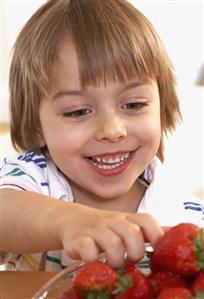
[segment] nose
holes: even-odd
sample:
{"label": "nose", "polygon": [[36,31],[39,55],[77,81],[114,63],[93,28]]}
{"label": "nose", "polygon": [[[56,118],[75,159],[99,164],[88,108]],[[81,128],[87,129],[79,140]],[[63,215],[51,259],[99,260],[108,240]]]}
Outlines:
{"label": "nose", "polygon": [[127,129],[125,123],[125,121],[118,115],[109,115],[105,117],[101,117],[101,119],[97,122],[96,139],[98,141],[104,141],[106,140],[110,142],[117,142],[127,136]]}

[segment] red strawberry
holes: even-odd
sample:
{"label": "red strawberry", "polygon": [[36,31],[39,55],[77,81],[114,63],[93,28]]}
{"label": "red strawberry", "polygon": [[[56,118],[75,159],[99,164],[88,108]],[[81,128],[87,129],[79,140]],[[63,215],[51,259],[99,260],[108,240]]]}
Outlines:
{"label": "red strawberry", "polygon": [[125,264],[124,268],[124,272],[127,273],[131,272],[135,270],[137,270],[137,268],[135,262],[129,261]]}
{"label": "red strawberry", "polygon": [[148,279],[145,275],[140,269],[135,267],[136,268],[132,271],[127,272],[125,275],[126,277],[130,277],[132,281],[133,285],[133,286],[128,289],[124,294],[119,294],[115,296],[115,299],[153,299],[154,297],[154,291],[153,287]]}
{"label": "red strawberry", "polygon": [[187,276],[191,276],[196,274],[200,269],[204,269],[204,231],[197,226],[193,224],[187,223],[182,223],[173,227],[165,233],[165,235],[158,240],[155,246],[154,251],[150,259],[150,266],[153,272],[156,272],[160,270],[164,270],[183,275]]}
{"label": "red strawberry", "polygon": [[203,293],[203,299],[204,297],[204,270],[203,270],[199,272],[195,278],[191,286],[191,291],[192,289],[193,294],[202,293]]}
{"label": "red strawberry", "polygon": [[78,293],[77,295],[73,288],[71,288],[67,290],[60,296],[60,299],[83,299],[83,297],[81,297]]}
{"label": "red strawberry", "polygon": [[156,299],[193,299],[190,290],[186,288],[167,288],[162,291]]}
{"label": "red strawberry", "polygon": [[118,272],[111,267],[111,266],[106,263],[98,262],[91,262],[86,264],[79,270],[78,270],[73,278],[73,286],[76,291],[80,292],[92,290],[106,290],[111,291],[115,288],[117,281],[118,283],[119,277]]}
{"label": "red strawberry", "polygon": [[178,275],[175,274],[171,272],[164,271],[154,273],[153,271],[148,277],[153,286],[155,291],[155,295],[158,296],[159,293],[163,290],[170,287],[188,287],[188,284],[186,280]]}

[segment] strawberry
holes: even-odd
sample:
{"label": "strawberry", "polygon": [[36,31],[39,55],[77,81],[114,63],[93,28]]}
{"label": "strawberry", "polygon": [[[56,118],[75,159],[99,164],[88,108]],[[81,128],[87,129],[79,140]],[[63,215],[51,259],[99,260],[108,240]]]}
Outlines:
{"label": "strawberry", "polygon": [[202,293],[203,295],[203,299],[204,297],[204,270],[203,270],[199,272],[196,276],[191,286],[191,291],[192,289],[193,294],[197,294]]}
{"label": "strawberry", "polygon": [[178,275],[175,274],[171,272],[164,271],[160,271],[158,272],[153,272],[149,274],[148,278],[152,284],[154,288],[155,292],[155,296],[159,296],[157,295],[163,290],[170,287],[188,287],[188,284],[186,280]]}
{"label": "strawberry", "polygon": [[167,288],[162,291],[156,299],[193,299],[190,290],[186,288]]}
{"label": "strawberry", "polygon": [[131,272],[135,270],[137,270],[137,268],[135,262],[129,261],[124,265],[124,272],[127,273]]}
{"label": "strawberry", "polygon": [[154,297],[154,291],[153,287],[148,279],[145,275],[139,268],[135,267],[133,268],[135,269],[128,271],[125,275],[125,276],[131,278],[132,282],[133,285],[124,293],[120,294],[115,295],[115,299],[153,299]]}
{"label": "strawberry", "polygon": [[83,297],[81,297],[78,293],[77,295],[73,288],[69,288],[71,289],[68,289],[61,295],[59,299],[83,299]]}
{"label": "strawberry", "polygon": [[178,274],[186,276],[190,276],[194,275],[200,271],[198,270],[204,269],[204,231],[197,226],[193,224],[187,223],[180,223],[169,230],[158,240],[155,246],[154,251],[150,259],[150,266],[152,271],[156,272],[160,270],[164,270],[172,272]]}
{"label": "strawberry", "polygon": [[116,285],[119,280],[119,276],[118,272],[109,265],[107,263],[97,262],[91,262],[86,264],[85,264],[82,268],[78,270],[73,278],[73,287],[76,292],[77,290],[77,293],[82,294],[85,292],[91,291],[95,292],[106,291],[110,292],[114,289]]}

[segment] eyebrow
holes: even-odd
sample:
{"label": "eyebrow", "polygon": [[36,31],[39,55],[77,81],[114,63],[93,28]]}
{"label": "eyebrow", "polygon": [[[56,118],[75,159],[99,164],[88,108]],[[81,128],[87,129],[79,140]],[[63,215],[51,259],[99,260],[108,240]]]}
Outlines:
{"label": "eyebrow", "polygon": [[[53,100],[55,100],[62,97],[67,96],[79,96],[83,94],[84,90],[85,89],[74,90],[76,89],[65,89],[67,90],[62,90],[58,92],[53,96]],[[146,85],[150,84],[151,81],[150,80],[146,80],[144,81],[134,81],[127,84],[122,88],[121,92],[124,92],[130,89],[132,89],[142,85]]]}
{"label": "eyebrow", "polygon": [[65,96],[75,95],[76,96],[81,95],[83,92],[83,90],[75,90],[69,89],[71,90],[62,90],[58,92],[53,96],[53,100],[57,100],[55,99]]}
{"label": "eyebrow", "polygon": [[122,90],[122,92],[126,91],[127,90],[135,88],[139,86],[145,85],[149,85],[151,82],[151,80],[145,79],[147,80],[139,81],[135,81],[131,82],[126,85],[125,86]]}

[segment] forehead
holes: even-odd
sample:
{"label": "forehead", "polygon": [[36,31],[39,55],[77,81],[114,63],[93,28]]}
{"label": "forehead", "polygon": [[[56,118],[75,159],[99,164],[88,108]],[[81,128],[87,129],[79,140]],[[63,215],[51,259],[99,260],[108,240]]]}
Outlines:
{"label": "forehead", "polygon": [[[56,55],[51,68],[50,85],[49,83],[51,89],[61,88],[65,86],[73,86],[79,89],[86,87],[90,85],[93,86],[108,85],[109,81],[115,84],[127,84],[132,81],[135,82],[141,81],[149,83],[155,80],[149,76],[142,74],[138,75],[137,72],[130,78],[124,76],[123,81],[118,78],[111,78],[108,74],[104,74],[104,76],[99,77],[97,81],[92,80],[88,81],[84,80],[88,83],[83,85],[83,79],[82,77],[84,73],[84,68],[81,75],[80,69],[81,70],[80,58],[78,53],[74,42],[71,36],[68,35],[61,39],[58,45]],[[103,79],[107,75],[109,77],[107,81]],[[87,71],[88,73],[91,66],[88,66]],[[93,61],[98,59],[93,57]],[[97,71],[96,74],[97,77]]]}
{"label": "forehead", "polygon": [[62,82],[78,81],[78,85],[80,81],[79,68],[78,59],[75,47],[73,42],[71,38],[65,37],[59,43],[57,48],[57,52],[51,68],[51,72],[50,81],[51,84],[57,85],[61,82],[64,83]]}
{"label": "forehead", "polygon": [[[122,82],[134,80],[136,76],[140,77],[153,79],[157,77],[158,67],[158,52],[157,41],[150,25],[143,15],[130,5],[115,1],[102,1],[90,1],[89,6],[82,1],[78,2],[73,1],[69,11],[65,15],[65,19],[62,28],[57,29],[59,34],[55,34],[61,38],[57,38],[55,44],[57,47],[54,55],[56,55],[53,68],[58,70],[62,66],[70,69],[70,77],[71,75],[71,70],[79,71],[79,75],[82,86],[91,85],[96,85],[103,81],[105,86],[109,81]],[[78,3],[82,7],[78,10]],[[100,7],[100,14],[97,12]]]}
{"label": "forehead", "polygon": [[49,79],[49,84],[48,93],[51,97],[57,93],[64,90],[82,90],[81,78],[79,68],[79,62],[77,53],[75,45],[72,38],[66,37],[62,40],[61,40],[57,48],[57,52],[53,63],[51,69],[51,75]]}

